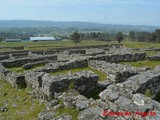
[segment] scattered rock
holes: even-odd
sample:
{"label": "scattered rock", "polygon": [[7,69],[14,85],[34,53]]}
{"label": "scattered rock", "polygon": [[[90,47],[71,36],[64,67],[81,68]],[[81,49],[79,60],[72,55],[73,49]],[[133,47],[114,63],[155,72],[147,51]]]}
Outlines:
{"label": "scattered rock", "polygon": [[9,110],[5,107],[0,107],[0,112],[5,112]]}

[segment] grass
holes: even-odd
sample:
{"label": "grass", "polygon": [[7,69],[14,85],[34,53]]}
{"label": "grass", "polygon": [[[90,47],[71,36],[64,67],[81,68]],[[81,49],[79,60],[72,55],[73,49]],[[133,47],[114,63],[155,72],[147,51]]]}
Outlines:
{"label": "grass", "polygon": [[10,71],[15,71],[17,73],[24,73],[24,71],[34,70],[35,69],[39,67],[42,67],[46,65],[46,63],[42,63],[42,64],[37,65],[30,69],[25,70],[22,66],[16,67],[6,68]]}
{"label": "grass", "polygon": [[[5,107],[9,110],[6,112],[0,112],[0,119],[5,120],[37,120],[38,114],[38,113],[42,111],[45,107],[44,103],[41,104],[37,101],[39,100],[30,99],[28,93],[26,89],[16,90],[9,85],[9,84],[4,81],[0,81],[0,107]],[[2,94],[7,93],[5,96]]]}
{"label": "grass", "polygon": [[122,45],[123,44],[128,47],[131,48],[148,48],[152,47],[159,48],[160,47],[160,43],[156,43],[146,42],[140,42],[134,41],[136,42],[130,41],[122,41]]}
{"label": "grass", "polygon": [[151,98],[152,96],[151,91],[148,89],[146,89],[144,95]]}
{"label": "grass", "polygon": [[[106,74],[94,69],[89,68],[91,67],[87,67],[85,68],[79,68],[68,70],[60,71],[49,74],[52,75],[63,74],[67,74],[69,72],[73,73],[82,71],[83,70],[89,70],[95,72],[99,77],[99,81],[103,81],[107,79],[107,75]],[[72,84],[71,86],[73,86]]]}
{"label": "grass", "polygon": [[[0,42],[0,47],[9,47],[24,46],[25,48],[25,50],[39,50],[51,48],[64,47],[72,47],[77,46],[70,40],[66,41],[60,41],[44,42]],[[93,40],[85,40],[83,41],[77,45],[80,46],[85,46],[94,45],[98,45],[111,44],[112,42],[99,41]]]}
{"label": "grass", "polygon": [[136,67],[142,67],[146,66],[152,68],[153,68],[160,65],[160,61],[151,61],[145,60],[145,61],[131,62],[122,62],[122,64],[129,65]]}
{"label": "grass", "polygon": [[[24,46],[25,48],[25,50],[39,50],[51,48],[55,48],[59,47],[57,48],[64,47],[75,47],[76,45],[70,40],[66,41],[60,41],[44,42],[0,42],[0,47],[9,47]],[[135,42],[127,40],[123,40],[121,44],[123,44],[128,47],[131,48],[143,48],[156,47],[160,47],[160,43],[143,42],[136,42],[135,40]],[[103,45],[114,44],[118,44],[118,42],[116,41],[104,41],[88,40],[83,40],[82,42],[78,44],[78,46],[82,46],[99,45]]]}
{"label": "grass", "polygon": [[16,67],[6,68],[10,71],[13,71],[17,73],[24,73],[25,70],[24,70],[22,66],[18,67]]}
{"label": "grass", "polygon": [[149,55],[156,54],[160,54],[160,51],[145,51],[145,53]]}

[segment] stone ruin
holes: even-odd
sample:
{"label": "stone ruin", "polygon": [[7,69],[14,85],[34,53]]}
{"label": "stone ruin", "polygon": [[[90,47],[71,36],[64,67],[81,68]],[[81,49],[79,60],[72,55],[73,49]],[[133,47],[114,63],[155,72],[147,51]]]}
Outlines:
{"label": "stone ruin", "polygon": [[[160,60],[160,54],[148,55],[144,51],[151,50],[155,50],[159,51],[160,49],[156,48],[144,49],[138,49],[139,51],[137,53],[137,49],[132,49],[119,45],[111,45],[107,46],[103,46],[81,47],[61,49],[53,49],[45,51],[32,51],[10,52],[6,52],[0,53],[0,58],[1,62],[0,69],[0,74],[1,80],[5,80],[15,88],[15,89],[26,88],[26,87],[30,89],[30,94],[31,98],[34,98],[47,101],[46,107],[43,111],[38,114],[38,120],[72,120],[74,117],[66,113],[56,116],[56,110],[60,108],[70,108],[74,109],[78,111],[77,120],[131,120],[137,119],[139,120],[143,119],[150,120],[159,120],[160,108],[160,104],[157,100],[156,96],[160,93],[160,66],[153,69],[145,68],[139,68],[127,65],[120,64],[123,62],[132,62],[145,60],[158,61]],[[99,81],[100,76],[93,71],[89,70],[84,70],[76,72],[72,72],[69,70],[75,69],[79,69],[81,68],[89,68],[97,70],[101,72],[107,76],[106,80]],[[153,116],[139,114],[135,115],[137,111],[148,113],[154,111],[157,113]],[[18,73],[9,69],[13,67],[20,67],[25,71]],[[144,95],[146,90],[150,91],[152,96],[150,98]],[[112,116],[103,114],[105,110],[112,111]],[[97,99],[90,97],[96,94],[100,95]],[[129,115],[122,115],[123,112],[133,112]],[[63,71],[70,71],[66,73],[60,73]],[[115,115],[113,113],[120,113]]]}

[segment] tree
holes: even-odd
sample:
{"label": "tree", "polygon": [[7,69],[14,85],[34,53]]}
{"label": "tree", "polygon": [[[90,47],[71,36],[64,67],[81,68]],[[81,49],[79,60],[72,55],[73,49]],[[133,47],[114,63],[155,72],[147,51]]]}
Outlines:
{"label": "tree", "polygon": [[141,33],[138,33],[136,37],[137,37],[137,40],[141,42],[145,42],[146,38],[146,34],[145,36],[144,32],[139,32]]}
{"label": "tree", "polygon": [[157,37],[155,40],[155,42],[160,42],[160,37]]}
{"label": "tree", "polygon": [[149,41],[154,42],[156,40],[157,36],[156,37],[155,33],[151,33],[149,39]]}
{"label": "tree", "polygon": [[0,42],[3,41],[3,37],[0,36]]}
{"label": "tree", "polygon": [[135,40],[135,32],[134,31],[130,31],[129,36],[129,37],[131,40]]}
{"label": "tree", "polygon": [[74,33],[70,35],[70,38],[75,44],[76,45],[81,42],[80,38],[80,34],[77,32]]}
{"label": "tree", "polygon": [[116,40],[120,43],[124,38],[123,33],[122,32],[118,32],[116,36]]}

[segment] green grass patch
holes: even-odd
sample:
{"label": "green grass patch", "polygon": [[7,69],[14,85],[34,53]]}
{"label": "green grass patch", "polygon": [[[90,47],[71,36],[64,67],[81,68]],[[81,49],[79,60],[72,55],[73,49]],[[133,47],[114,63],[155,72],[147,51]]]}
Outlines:
{"label": "green grass patch", "polygon": [[147,89],[144,94],[146,96],[151,98],[152,96],[151,91],[148,89]]}
{"label": "green grass patch", "polygon": [[[38,116],[38,113],[42,111],[45,107],[44,103],[39,104],[38,100],[32,99],[30,99],[29,95],[26,89],[24,89],[16,90],[9,85],[9,84],[4,81],[0,81],[0,107],[5,107],[9,110],[6,112],[1,112],[0,115],[0,119],[5,120],[37,120]],[[5,93],[6,93],[6,95],[2,95]]]}
{"label": "green grass patch", "polygon": [[[0,42],[0,47],[11,47],[24,46],[25,50],[45,50],[50,48],[54,48],[69,47],[85,46],[98,45],[103,45],[118,44],[118,42],[116,41],[106,41],[90,40],[84,40],[80,43],[77,45],[76,45],[70,40],[66,41],[52,41],[48,42],[50,41],[38,42]],[[157,48],[160,47],[160,43],[143,42],[139,42],[135,41],[135,42],[133,41],[125,40],[120,43],[123,44],[128,47],[131,48],[142,48],[157,47]],[[5,49],[5,51],[10,51],[10,49]],[[4,51],[3,49],[2,51]]]}
{"label": "green grass patch", "polygon": [[149,55],[156,54],[160,54],[160,51],[145,51],[145,53]]}
{"label": "green grass patch", "polygon": [[17,73],[24,73],[24,71],[34,70],[35,69],[39,67],[42,67],[46,65],[46,63],[41,63],[43,64],[39,64],[29,69],[25,70],[22,66],[16,67],[6,68],[10,71],[15,71]]}
{"label": "green grass patch", "polygon": [[33,67],[27,70],[33,70],[39,67],[42,67],[46,65],[48,63],[42,63],[38,64]]}
{"label": "green grass patch", "polygon": [[[95,72],[99,77],[99,81],[103,81],[107,79],[107,77],[106,73],[103,73],[97,70],[93,69],[89,67],[85,67],[87,68],[79,68],[68,70],[60,71],[49,74],[52,75],[63,74],[67,74],[69,72],[73,73],[82,71],[83,70],[89,70]],[[72,84],[71,86],[73,86]]]}
{"label": "green grass patch", "polygon": [[145,60],[145,61],[131,62],[122,62],[122,64],[129,65],[136,67],[142,67],[146,66],[152,68],[156,67],[156,66],[160,65],[160,61],[151,61]]}
{"label": "green grass patch", "polygon": [[160,43],[144,42],[140,42],[134,41],[136,42],[132,41],[122,41],[122,45],[123,44],[128,47],[131,48],[147,48],[154,47],[159,48],[160,47]]}
{"label": "green grass patch", "polygon": [[77,45],[76,45],[70,40],[66,41],[53,41],[47,42],[49,41],[39,42],[0,42],[0,47],[11,47],[24,46],[25,50],[39,50],[51,48],[67,47],[82,46],[97,45],[111,44],[112,42],[99,41],[93,40],[85,40],[80,43]]}
{"label": "green grass patch", "polygon": [[10,71],[13,71],[17,73],[24,73],[25,70],[24,70],[22,66],[18,67],[16,67],[6,68]]}

